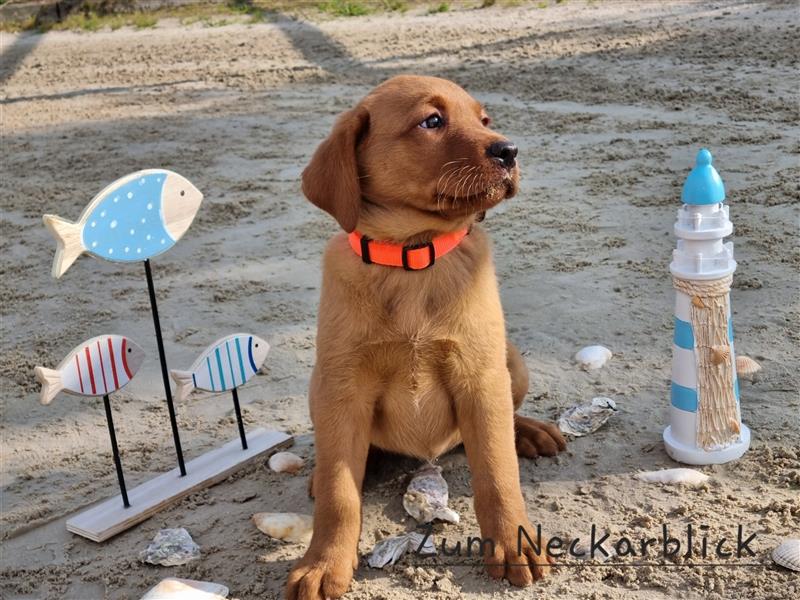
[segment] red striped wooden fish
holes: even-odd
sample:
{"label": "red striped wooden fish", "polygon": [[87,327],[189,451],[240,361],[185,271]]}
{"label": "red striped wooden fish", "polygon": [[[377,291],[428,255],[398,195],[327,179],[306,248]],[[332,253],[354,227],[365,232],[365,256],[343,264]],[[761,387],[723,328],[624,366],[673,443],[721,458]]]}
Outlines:
{"label": "red striped wooden fish", "polygon": [[118,335],[102,335],[86,341],[72,350],[56,369],[48,369],[37,365],[34,371],[37,381],[42,384],[40,399],[42,404],[49,404],[60,391],[86,396],[102,396],[120,389],[130,381],[139,369],[144,359],[144,352],[137,344],[128,338]]}

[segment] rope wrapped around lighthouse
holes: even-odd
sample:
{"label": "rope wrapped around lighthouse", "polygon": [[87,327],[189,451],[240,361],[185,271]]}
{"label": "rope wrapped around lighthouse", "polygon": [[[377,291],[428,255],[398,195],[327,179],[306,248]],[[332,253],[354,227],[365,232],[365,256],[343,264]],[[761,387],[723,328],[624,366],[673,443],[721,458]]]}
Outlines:
{"label": "rope wrapped around lighthouse", "polygon": [[703,149],[697,154],[696,165],[687,178],[682,191],[682,206],[679,210],[674,229],[678,241],[670,266],[676,295],[671,392],[670,425],[663,434],[668,454],[677,461],[690,464],[718,464],[739,458],[749,447],[750,432],[741,422],[738,381],[736,372],[730,299],[730,290],[736,265],[733,255],[733,244],[723,240],[733,232],[722,179],[712,165],[712,156],[708,150]]}

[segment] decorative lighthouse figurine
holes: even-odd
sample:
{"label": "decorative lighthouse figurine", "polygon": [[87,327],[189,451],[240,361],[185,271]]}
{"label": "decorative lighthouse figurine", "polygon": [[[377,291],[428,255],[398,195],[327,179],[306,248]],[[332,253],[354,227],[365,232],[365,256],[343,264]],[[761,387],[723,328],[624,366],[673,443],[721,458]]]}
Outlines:
{"label": "decorative lighthouse figurine", "polygon": [[697,156],[695,166],[686,179],[682,193],[682,206],[678,211],[674,232],[678,239],[670,267],[676,294],[671,394],[671,425],[665,429],[663,436],[667,452],[676,461],[693,465],[719,464],[738,459],[749,448],[750,432],[741,421],[729,293],[733,275],[737,265],[733,257],[733,244],[722,240],[733,232],[722,179],[712,165],[712,155],[707,149],[701,149]]}

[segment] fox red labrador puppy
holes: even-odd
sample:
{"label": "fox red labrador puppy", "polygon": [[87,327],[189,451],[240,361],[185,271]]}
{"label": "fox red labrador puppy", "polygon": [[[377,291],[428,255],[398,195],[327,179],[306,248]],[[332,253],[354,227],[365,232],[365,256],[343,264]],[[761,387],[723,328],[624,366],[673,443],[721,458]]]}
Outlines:
{"label": "fox red labrador puppy", "polygon": [[487,235],[478,223],[486,210],[517,193],[519,177],[516,146],[490,128],[490,120],[480,103],[451,81],[429,77],[401,76],[385,81],[349,111],[339,117],[329,137],[321,143],[302,176],[302,190],[310,201],[332,215],[344,231],[331,239],[325,251],[318,323],[317,358],[310,385],[310,409],[315,431],[316,462],[312,483],[315,498],[314,535],[307,552],[288,575],[287,597],[293,600],[341,597],[347,590],[356,566],[361,523],[361,487],[370,446],[431,461],[463,442],[471,469],[475,509],[483,538],[492,538],[495,552],[484,557],[490,575],[523,587],[548,572],[548,559],[525,545],[521,556],[517,555],[518,527],[532,531],[521,492],[517,456],[554,455],[566,445],[555,425],[515,415],[528,390],[528,371],[517,349],[507,341],[502,308]]}

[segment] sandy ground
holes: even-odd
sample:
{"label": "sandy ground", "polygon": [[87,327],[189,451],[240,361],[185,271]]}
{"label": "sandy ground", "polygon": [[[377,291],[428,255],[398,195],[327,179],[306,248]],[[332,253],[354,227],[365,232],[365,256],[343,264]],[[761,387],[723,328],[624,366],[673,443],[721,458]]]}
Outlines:
{"label": "sandy ground", "polygon": [[[519,143],[524,175],[519,196],[488,215],[510,336],[524,352],[534,380],[523,412],[553,418],[566,407],[602,395],[615,398],[622,410],[598,433],[573,442],[559,458],[522,462],[521,478],[531,518],[549,533],[586,537],[592,524],[617,536],[658,537],[662,526],[709,525],[709,539],[735,536],[738,523],[757,535],[751,567],[632,567],[565,568],[523,593],[489,579],[472,558],[407,558],[388,572],[359,567],[349,599],[485,598],[788,598],[798,593],[798,578],[773,566],[767,555],[780,539],[800,534],[798,240],[798,55],[798,5],[777,3],[569,3],[542,10],[529,6],[457,11],[440,15],[374,16],[314,23],[293,21],[208,28],[166,22],[148,31],[3,35],[0,80],[3,137],[0,185],[2,452],[2,598],[139,598],[155,581],[173,575],[224,582],[236,598],[280,598],[287,571],[304,548],[272,541],[252,527],[248,517],[258,511],[313,510],[305,490],[309,464],[298,477],[273,475],[262,461],[104,544],[95,544],[65,532],[65,517],[116,491],[101,401],[64,396],[40,407],[31,371],[36,364],[55,365],[78,341],[103,332],[127,333],[141,343],[150,357],[136,379],[112,400],[130,486],[175,465],[142,269],[82,259],[58,282],[49,276],[54,244],[39,220],[44,211],[73,219],[107,182],[138,168],[164,166],[188,176],[207,196],[192,228],[173,250],[153,262],[170,365],[187,366],[207,343],[228,332],[247,329],[266,338],[273,348],[261,375],[241,391],[247,423],[298,434],[297,452],[314,462],[305,392],[313,361],[320,250],[335,228],[333,221],[302,199],[297,176],[336,116],[376,83],[397,72],[415,72],[452,77],[485,102],[498,128]],[[713,482],[693,492],[649,485],[631,479],[638,470],[676,466],[664,452],[660,434],[667,423],[673,294],[667,270],[680,187],[700,145],[711,147],[729,192],[739,266],[732,295],[738,352],[755,357],[765,368],[759,382],[742,384],[742,413],[754,436],[750,452],[735,464],[705,468]],[[414,461],[396,460],[381,464],[365,485],[362,555],[381,537],[415,527],[402,510],[401,496]],[[237,435],[227,396],[197,395],[178,409],[186,455],[195,456]],[[142,566],[136,556],[161,526],[185,526],[202,548],[202,559],[175,569]],[[477,533],[465,456],[457,450],[441,459],[461,525],[436,526],[436,539],[451,543]],[[616,353],[606,369],[582,373],[570,358],[587,343],[604,343]]]}

